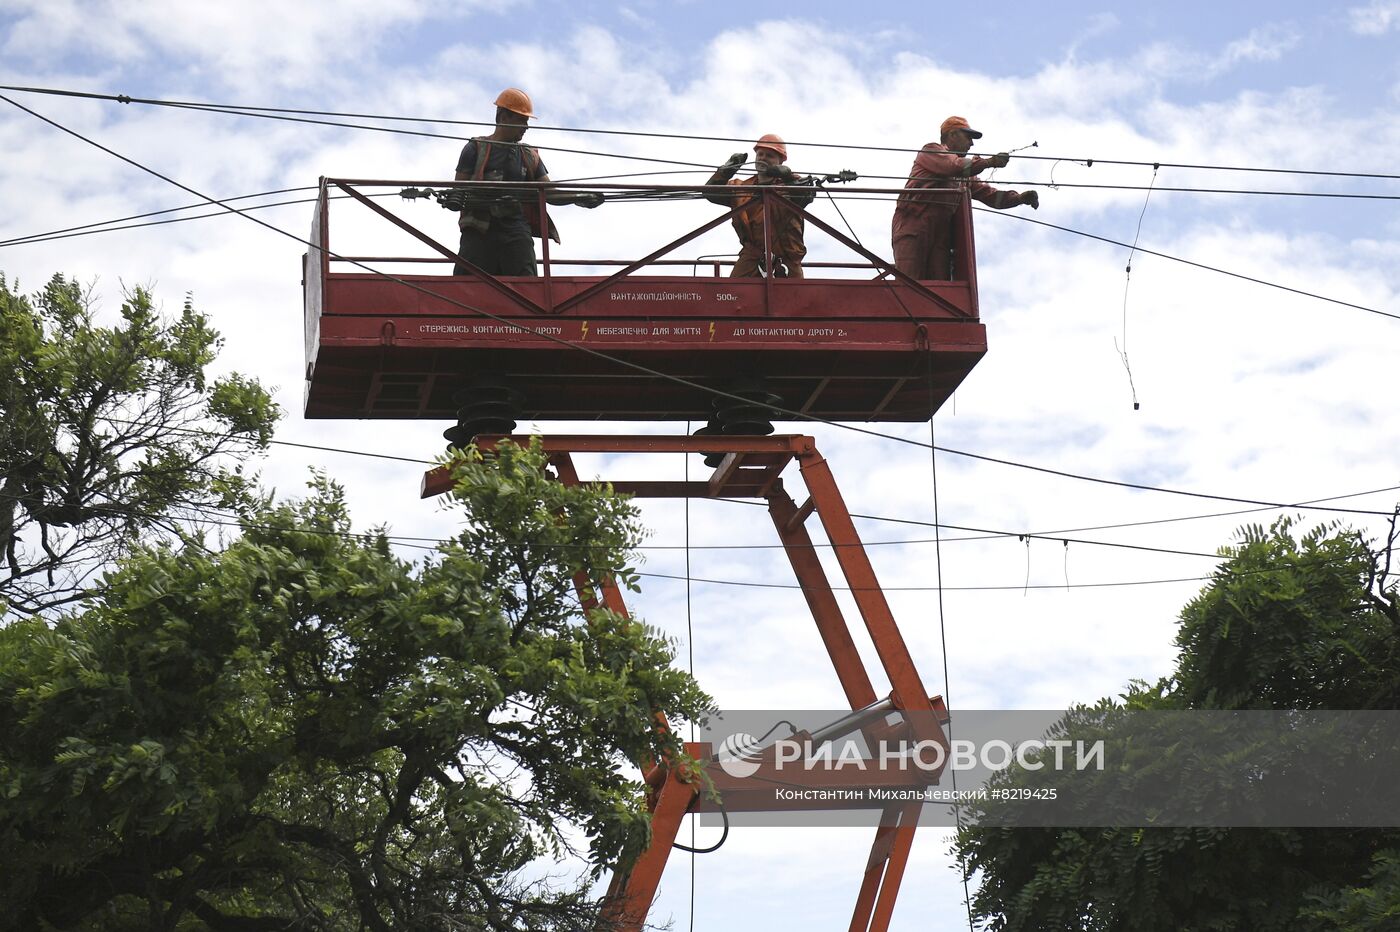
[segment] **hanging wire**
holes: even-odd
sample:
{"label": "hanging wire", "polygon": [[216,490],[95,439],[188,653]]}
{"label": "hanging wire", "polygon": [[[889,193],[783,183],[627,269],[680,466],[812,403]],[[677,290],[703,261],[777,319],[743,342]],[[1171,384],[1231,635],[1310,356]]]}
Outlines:
{"label": "hanging wire", "polygon": [[999,211],[974,206],[975,211],[1058,230],[1119,247],[1130,248],[1134,251],[1271,288],[1336,305],[1342,306],[1393,319],[1400,320],[1400,314],[1361,305],[1233,271],[1116,240],[1111,238],[1059,225],[1011,211]]}
{"label": "hanging wire", "polygon": [[1058,190],[1061,186],[1054,181],[1055,170],[1060,163],[1064,161],[1070,161],[1076,164],[1080,164],[1090,168],[1094,165],[1094,159],[1082,160],[1076,160],[1056,159],[1051,165],[1047,187],[1053,190]]}
{"label": "hanging wire", "polygon": [[[950,669],[947,645],[943,571],[941,551],[941,533],[935,529],[935,555],[938,621],[944,683],[943,696],[945,707],[951,710],[954,706],[951,698]],[[936,412],[936,397],[934,391],[934,368],[932,345],[926,341],[925,350],[930,412],[929,423],[929,444],[932,506],[935,527],[941,524],[938,487],[937,452],[934,423]],[[970,893],[965,861],[959,857],[959,867],[964,893],[969,932],[975,932]],[[958,834],[963,831],[962,803],[955,801],[953,808]],[[954,801],[962,799],[957,791],[957,768],[951,768],[951,777]],[[950,745],[954,738],[953,718],[950,713],[947,729]]]}
{"label": "hanging wire", "polygon": [[1132,398],[1133,410],[1138,411],[1140,407],[1127,350],[1127,330],[1128,296],[1131,279],[1132,260],[1137,248],[1143,221],[1158,174],[1158,166],[1154,165],[1152,178],[1148,188],[1136,227],[1133,243],[1130,249],[1125,271],[1125,282],[1122,307],[1122,344],[1120,348],[1116,337],[1114,344],[1126,373]]}
{"label": "hanging wire", "polygon": [[[688,669],[694,679],[694,642],[692,612],[692,585],[690,517],[690,495],[683,496],[684,516],[684,556]],[[696,880],[696,835],[695,816],[692,812],[690,816],[690,883],[689,926],[690,932],[694,932],[695,924]],[[690,455],[682,452],[684,488],[689,488],[690,466]],[[689,722],[691,742],[696,742],[695,722]],[[691,435],[692,423],[687,419],[686,434]]]}
{"label": "hanging wire", "polygon": [[840,207],[837,201],[832,195],[831,191],[823,185],[818,184],[818,186],[827,196],[830,202],[851,234],[853,240],[863,248],[863,244],[853,227],[847,219]]}
{"label": "hanging wire", "polygon": [[[1038,147],[1038,141],[1033,141],[1032,143],[1005,151],[1007,155],[1012,155],[1027,149]],[[987,174],[984,180],[989,183],[994,180],[998,168],[993,167]]]}

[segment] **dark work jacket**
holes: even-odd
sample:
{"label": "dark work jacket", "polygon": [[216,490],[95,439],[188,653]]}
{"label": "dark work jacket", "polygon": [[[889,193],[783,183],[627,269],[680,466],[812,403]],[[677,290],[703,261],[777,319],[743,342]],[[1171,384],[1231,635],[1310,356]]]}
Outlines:
{"label": "dark work jacket", "polygon": [[[472,138],[463,148],[456,169],[473,181],[496,180],[511,182],[538,181],[548,174],[536,149],[523,144],[505,143],[483,137]],[[521,192],[523,196],[517,208],[510,208],[503,215],[501,207],[491,204],[478,206],[469,204],[462,211],[459,221],[459,228],[474,227],[484,232],[495,222],[522,220],[536,238],[542,237],[545,228],[554,242],[561,242],[558,230],[541,206],[535,192]],[[488,196],[488,200],[494,200],[495,194]]]}

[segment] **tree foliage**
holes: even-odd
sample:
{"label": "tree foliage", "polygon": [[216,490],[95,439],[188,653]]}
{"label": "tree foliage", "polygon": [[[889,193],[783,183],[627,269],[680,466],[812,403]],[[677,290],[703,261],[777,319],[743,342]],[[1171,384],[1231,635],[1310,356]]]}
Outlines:
{"label": "tree foliage", "polygon": [[13,292],[0,276],[0,612],[33,613],[83,596],[86,578],[142,536],[173,527],[191,509],[230,504],[245,488],[237,462],[267,445],[278,413],[268,394],[258,383],[235,374],[212,380],[205,373],[222,341],[187,299],[179,315],[169,320],[158,314],[146,289],[130,291],[115,326],[98,326],[90,298],[77,284],[58,275],[32,299]]}
{"label": "tree foliage", "polygon": [[383,536],[354,536],[339,488],[321,477],[305,502],[248,505],[245,536],[218,553],[193,545],[140,548],[110,574],[96,599],[48,627],[35,618],[0,630],[0,899],[11,906],[0,929],[578,929],[595,919],[584,886],[552,884],[535,872],[535,863],[578,849],[598,872],[640,852],[650,834],[634,761],[683,753],[673,733],[653,728],[653,713],[697,721],[711,704],[688,675],[672,667],[673,647],[645,625],[599,607],[584,612],[575,578],[634,580],[627,561],[640,533],[634,507],[608,490],[552,482],[540,451],[503,446],[497,457],[464,456],[453,463],[465,530],[420,566],[394,556]]}
{"label": "tree foliage", "polygon": [[[976,825],[961,830],[954,849],[969,875],[980,877],[972,912],[991,929],[1018,932],[1049,930],[1353,930],[1357,932],[1394,928],[1400,912],[1400,830],[1189,828],[1012,828]],[[1390,567],[1396,532],[1375,552],[1358,535],[1338,527],[1319,527],[1295,538],[1292,520],[1282,519],[1269,528],[1246,527],[1207,586],[1181,611],[1176,672],[1155,684],[1134,682],[1123,696],[1073,710],[1064,721],[1108,723],[1122,710],[1307,709],[1395,709],[1400,699],[1400,611]],[[1172,770],[1169,751],[1158,763],[1163,771]],[[1159,741],[1140,753],[1159,754]]]}

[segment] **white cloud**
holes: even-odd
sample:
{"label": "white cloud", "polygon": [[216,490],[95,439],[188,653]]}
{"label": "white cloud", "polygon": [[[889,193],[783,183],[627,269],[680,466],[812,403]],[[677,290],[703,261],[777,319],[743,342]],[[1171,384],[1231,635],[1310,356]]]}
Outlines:
{"label": "white cloud", "polygon": [[[1289,24],[1259,27],[1210,54],[1173,42],[1155,41],[1122,55],[1085,60],[1078,51],[1083,39],[1076,40],[1059,61],[1046,64],[1038,71],[1021,79],[984,79],[994,99],[1019,101],[1031,116],[1106,127],[1116,120],[1134,119],[1140,110],[1161,106],[1169,88],[1180,92],[1183,88],[1203,85],[1246,64],[1279,60],[1302,41],[1300,32]],[[1091,28],[1086,38],[1110,30],[1117,22],[1111,18]],[[976,93],[976,89],[954,85],[953,90]],[[1129,129],[1122,125],[1114,131]]]}
{"label": "white cloud", "polygon": [[279,3],[274,0],[252,0],[237,4],[192,4],[169,0],[145,0],[135,3],[112,0],[6,0],[0,7],[14,17],[1,51],[12,61],[44,62],[56,55],[82,55],[90,62],[173,71],[184,80],[248,93],[271,87],[306,87],[340,83],[344,67],[362,63],[395,29],[433,19],[459,22],[477,11],[505,8],[512,0],[392,0],[346,0],[335,5]]}
{"label": "white cloud", "polygon": [[1373,0],[1368,6],[1350,8],[1347,13],[1351,30],[1359,35],[1374,36],[1386,35],[1392,28],[1400,26],[1400,4],[1392,0]]}
{"label": "white cloud", "polygon": [[1158,80],[1184,82],[1205,82],[1231,71],[1244,64],[1277,61],[1300,43],[1302,36],[1297,28],[1288,24],[1272,24],[1253,29],[1244,37],[1230,41],[1216,53],[1206,53],[1182,47],[1174,43],[1159,42],[1150,44],[1135,56],[1129,67],[1135,70],[1140,70]]}
{"label": "white cloud", "polygon": [[1296,28],[1290,25],[1274,24],[1252,30],[1246,37],[1229,42],[1219,57],[1217,67],[1222,70],[1242,62],[1276,61],[1289,51],[1298,46],[1302,36]]}
{"label": "white cloud", "polygon": [[1119,17],[1110,12],[1100,12],[1089,17],[1088,21],[1085,27],[1075,38],[1067,49],[1064,57],[1069,61],[1077,60],[1080,47],[1095,39],[1112,34],[1121,24]]}

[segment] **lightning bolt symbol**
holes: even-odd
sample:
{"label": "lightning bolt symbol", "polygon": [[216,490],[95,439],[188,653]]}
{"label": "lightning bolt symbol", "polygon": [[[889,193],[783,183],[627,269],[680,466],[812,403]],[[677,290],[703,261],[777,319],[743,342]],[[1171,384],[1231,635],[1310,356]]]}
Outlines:
{"label": "lightning bolt symbol", "polygon": [[587,338],[589,329],[589,324],[586,320],[581,323],[581,339],[584,340]]}
{"label": "lightning bolt symbol", "polygon": [[714,341],[715,331],[715,324],[712,320],[709,324],[709,339],[712,343]]}

